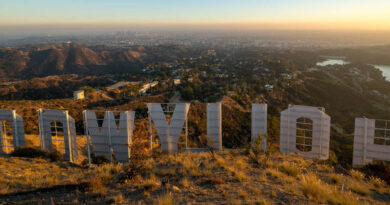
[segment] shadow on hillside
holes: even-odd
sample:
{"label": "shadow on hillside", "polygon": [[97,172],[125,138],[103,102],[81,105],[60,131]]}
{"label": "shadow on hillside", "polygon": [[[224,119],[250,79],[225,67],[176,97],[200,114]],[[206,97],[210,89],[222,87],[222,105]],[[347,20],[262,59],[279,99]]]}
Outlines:
{"label": "shadow on hillside", "polygon": [[72,93],[63,89],[59,87],[50,87],[48,88],[36,88],[24,89],[18,90],[14,92],[10,92],[5,95],[1,95],[0,97],[5,100],[45,100],[63,98],[70,98],[72,97]]}
{"label": "shadow on hillside", "polygon": [[128,99],[121,99],[117,100],[103,100],[95,102],[93,102],[89,103],[86,107],[88,109],[90,109],[98,107],[109,107],[118,106],[126,104],[131,100]]}

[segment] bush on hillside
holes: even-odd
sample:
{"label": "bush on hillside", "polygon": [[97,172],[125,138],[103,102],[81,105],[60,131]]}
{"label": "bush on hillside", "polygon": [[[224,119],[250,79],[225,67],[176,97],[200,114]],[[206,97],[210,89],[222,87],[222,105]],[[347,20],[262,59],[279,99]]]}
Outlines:
{"label": "bush on hillside", "polygon": [[28,147],[21,147],[19,148],[18,148],[11,153],[10,152],[10,156],[17,157],[35,158],[45,158],[47,154],[47,152],[42,150],[38,148]]}
{"label": "bush on hillside", "polygon": [[145,149],[145,144],[141,142],[135,140],[131,146],[132,154],[130,160],[130,162],[126,165],[124,171],[125,169],[126,176],[129,180],[130,179],[138,175],[142,175],[147,173],[148,168],[145,162],[151,157],[150,151]]}
{"label": "bush on hillside", "polygon": [[91,159],[93,164],[97,164],[98,165],[108,163],[110,162],[110,159],[108,157],[104,156],[95,156],[92,152],[91,157]]}
{"label": "bush on hillside", "polygon": [[362,168],[362,170],[366,175],[371,176],[379,177],[380,178],[388,183],[390,183],[390,164],[385,162],[377,162],[369,164]]}
{"label": "bush on hillside", "polygon": [[52,152],[47,153],[47,158],[54,162],[57,162],[62,160],[63,158],[62,154],[58,151],[57,150],[53,150]]}
{"label": "bush on hillside", "polygon": [[55,162],[62,160],[63,158],[62,154],[56,150],[54,150],[51,152],[44,151],[38,148],[30,147],[20,147],[12,152],[11,154],[10,152],[10,156],[15,157],[35,158],[43,158],[48,159],[52,161],[57,161]]}

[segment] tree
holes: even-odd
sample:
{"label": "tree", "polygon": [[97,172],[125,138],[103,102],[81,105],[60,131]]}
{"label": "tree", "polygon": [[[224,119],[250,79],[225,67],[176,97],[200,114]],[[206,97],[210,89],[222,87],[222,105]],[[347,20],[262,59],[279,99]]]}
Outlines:
{"label": "tree", "polygon": [[192,87],[188,86],[184,87],[181,91],[181,94],[182,98],[186,100],[190,100],[193,99],[194,95],[194,93]]}

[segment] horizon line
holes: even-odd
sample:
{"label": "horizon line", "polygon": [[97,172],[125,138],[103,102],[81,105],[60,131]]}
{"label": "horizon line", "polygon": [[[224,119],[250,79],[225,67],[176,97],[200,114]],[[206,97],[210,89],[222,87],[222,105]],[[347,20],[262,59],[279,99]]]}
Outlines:
{"label": "horizon line", "polygon": [[127,23],[113,22],[104,22],[100,23],[92,22],[79,22],[75,23],[69,22],[60,22],[58,23],[0,23],[0,27],[7,28],[20,28],[43,27],[57,27],[61,28],[82,27],[100,29],[115,28],[119,29],[119,27],[130,29],[133,28],[159,28],[157,29],[166,28],[184,28],[207,29],[234,29],[257,30],[317,30],[324,31],[322,30],[339,31],[390,31],[390,24],[385,26],[380,26],[371,22],[371,24],[352,22],[261,22],[257,23],[245,22],[228,22],[224,23],[218,22],[213,23],[191,22],[187,23],[157,22],[137,23],[131,22]]}

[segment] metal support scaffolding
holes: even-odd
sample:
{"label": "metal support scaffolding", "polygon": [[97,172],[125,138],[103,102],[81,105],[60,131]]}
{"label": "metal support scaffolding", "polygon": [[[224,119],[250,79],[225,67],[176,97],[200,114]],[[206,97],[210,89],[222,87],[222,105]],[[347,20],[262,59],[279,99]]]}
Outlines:
{"label": "metal support scaffolding", "polygon": [[38,112],[38,118],[39,124],[38,122],[39,131],[40,141],[40,145],[41,149],[43,149],[47,146],[45,146],[45,141],[43,131],[43,113],[42,109],[39,109]]}
{"label": "metal support scaffolding", "polygon": [[89,168],[93,167],[91,165],[91,159],[90,142],[89,135],[88,122],[87,124],[88,119],[86,115],[86,111],[84,109],[83,113],[84,121],[85,134],[87,147],[88,163]]}
{"label": "metal support scaffolding", "polygon": [[1,135],[2,147],[4,148],[4,152],[8,154],[13,151],[14,147],[15,147],[13,141],[14,141],[13,139],[14,137],[12,132],[12,128],[11,124],[8,124],[9,121],[1,121]]}
{"label": "metal support scaffolding", "polygon": [[[65,142],[63,129],[64,129],[63,125],[58,122],[59,121],[55,121],[51,123],[50,128],[51,132],[50,132],[52,137],[51,141],[52,141],[54,145],[56,150],[58,151],[63,150],[65,151],[65,146],[59,146],[59,144],[64,145],[65,143],[63,142]],[[60,139],[59,137],[60,134]]]}

